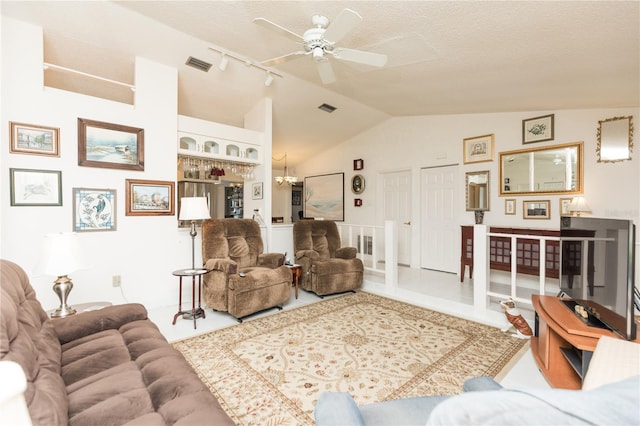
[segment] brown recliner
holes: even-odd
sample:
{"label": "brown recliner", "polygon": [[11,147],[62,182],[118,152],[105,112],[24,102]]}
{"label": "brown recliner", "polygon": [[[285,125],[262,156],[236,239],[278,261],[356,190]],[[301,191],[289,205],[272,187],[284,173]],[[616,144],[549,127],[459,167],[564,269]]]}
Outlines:
{"label": "brown recliner", "polygon": [[204,267],[211,271],[203,276],[203,292],[205,303],[212,309],[229,313],[242,322],[242,318],[263,310],[276,307],[282,310],[282,305],[290,299],[292,278],[292,272],[284,265],[284,255],[276,253],[263,253],[263,243],[258,223],[250,219],[210,219],[204,221],[202,227],[202,255]]}
{"label": "brown recliner", "polygon": [[295,263],[302,265],[302,277],[300,285],[304,289],[315,293],[320,296],[356,290],[362,288],[364,267],[362,261],[356,257],[357,251],[355,247],[341,247],[341,242],[337,226],[334,221],[316,220],[301,220],[294,223],[293,228]]}

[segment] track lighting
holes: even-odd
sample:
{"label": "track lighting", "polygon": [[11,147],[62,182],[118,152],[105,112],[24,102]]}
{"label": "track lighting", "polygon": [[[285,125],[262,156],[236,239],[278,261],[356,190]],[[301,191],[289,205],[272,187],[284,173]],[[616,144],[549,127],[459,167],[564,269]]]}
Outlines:
{"label": "track lighting", "polygon": [[271,85],[274,79],[270,72],[267,72],[267,77],[264,84],[268,87],[269,86]]}
{"label": "track lighting", "polygon": [[221,59],[218,67],[221,71],[225,71],[228,65],[229,61],[225,53],[222,53]]}

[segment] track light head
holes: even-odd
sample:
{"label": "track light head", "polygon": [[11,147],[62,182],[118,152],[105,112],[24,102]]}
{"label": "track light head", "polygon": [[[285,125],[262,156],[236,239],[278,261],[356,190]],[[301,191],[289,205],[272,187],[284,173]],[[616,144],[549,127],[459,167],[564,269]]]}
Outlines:
{"label": "track light head", "polygon": [[274,79],[271,73],[269,72],[267,72],[267,77],[264,84],[265,84],[265,86],[269,87],[272,83]]}
{"label": "track light head", "polygon": [[226,55],[226,54],[223,53],[218,67],[221,71],[225,71],[228,65],[229,61]]}

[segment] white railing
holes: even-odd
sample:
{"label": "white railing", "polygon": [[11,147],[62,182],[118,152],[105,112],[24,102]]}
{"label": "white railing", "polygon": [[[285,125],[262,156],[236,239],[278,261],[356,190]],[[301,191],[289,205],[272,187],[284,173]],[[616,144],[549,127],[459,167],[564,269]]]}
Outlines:
{"label": "white railing", "polygon": [[[504,299],[510,298],[519,303],[531,304],[531,299],[517,297],[518,278],[517,267],[517,239],[539,240],[539,275],[538,294],[545,295],[546,275],[546,241],[560,241],[559,237],[524,234],[506,234],[489,232],[489,227],[485,225],[474,225],[474,305],[476,312],[486,311],[489,297]],[[510,259],[510,277],[509,294],[491,291],[490,286],[490,240],[491,236],[510,238],[511,242]]]}
{"label": "white railing", "polygon": [[337,223],[340,234],[341,240],[343,246],[354,247],[358,248],[358,252],[357,257],[362,260],[366,271],[384,274],[386,287],[396,287],[398,282],[397,257],[397,225],[395,221],[385,221],[384,226]]}

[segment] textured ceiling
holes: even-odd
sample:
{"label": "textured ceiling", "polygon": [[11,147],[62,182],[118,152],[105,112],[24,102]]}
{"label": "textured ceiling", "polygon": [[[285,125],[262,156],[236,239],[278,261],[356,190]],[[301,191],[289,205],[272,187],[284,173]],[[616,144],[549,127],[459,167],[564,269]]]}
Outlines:
{"label": "textured ceiling", "polygon": [[[242,116],[264,96],[273,98],[274,124],[274,156],[288,151],[290,166],[391,116],[470,113],[636,106],[640,105],[640,2],[557,2],[339,1],[139,1],[111,2],[1,2],[2,13],[41,25],[45,30],[45,60],[112,79],[133,83],[133,65],[136,54],[177,68],[179,72],[179,113],[242,127]],[[217,68],[221,55],[207,48],[212,47],[257,62],[299,50],[299,44],[251,22],[260,16],[300,34],[311,27],[310,17],[318,13],[334,19],[345,7],[357,11],[365,20],[339,42],[339,46],[373,51],[389,55],[388,65],[381,69],[332,60],[337,82],[323,86],[311,57],[303,57],[272,68],[281,75],[269,88],[264,85],[265,73],[233,60],[224,73]],[[183,65],[189,55],[215,64],[207,74]],[[316,108],[326,102],[339,108],[330,115]]]}

